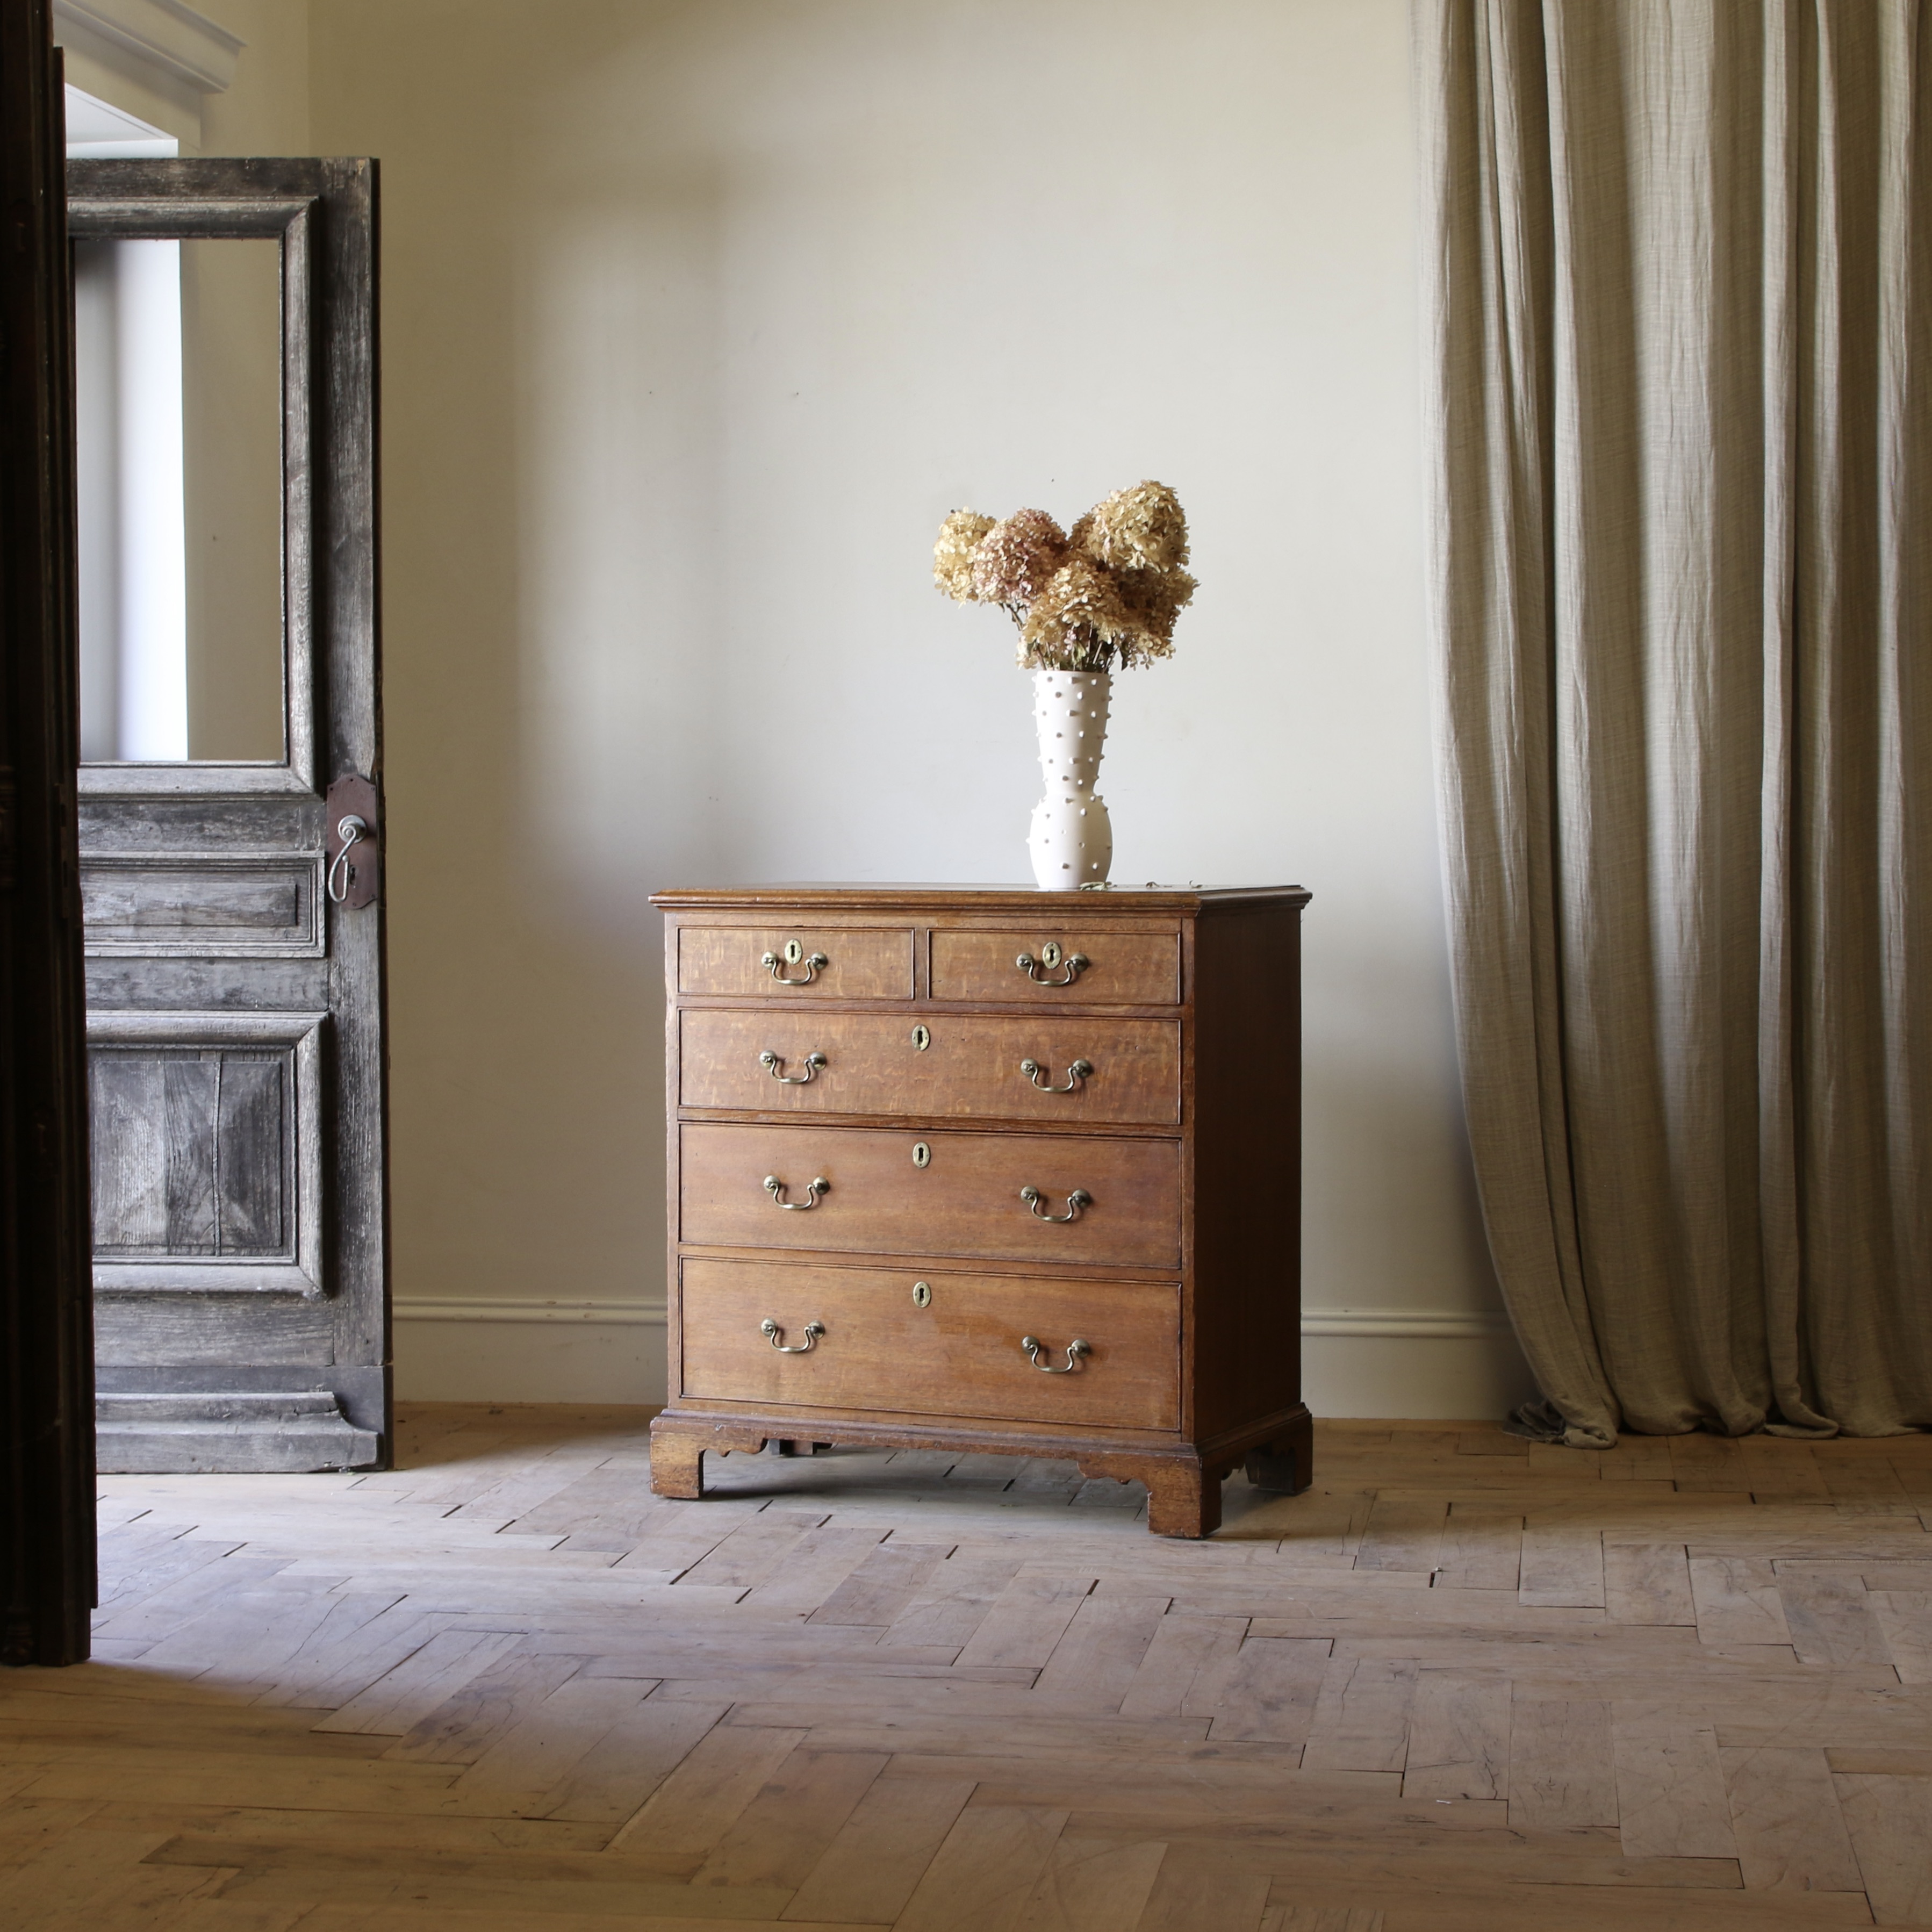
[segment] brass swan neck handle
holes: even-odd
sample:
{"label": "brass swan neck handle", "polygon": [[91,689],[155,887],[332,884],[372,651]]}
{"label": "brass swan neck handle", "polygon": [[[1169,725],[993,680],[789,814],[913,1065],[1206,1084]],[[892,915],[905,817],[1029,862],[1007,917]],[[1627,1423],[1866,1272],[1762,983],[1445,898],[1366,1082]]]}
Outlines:
{"label": "brass swan neck handle", "polygon": [[776,1175],[767,1175],[762,1184],[777,1206],[785,1211],[806,1211],[816,1208],[830,1189],[831,1183],[824,1177],[815,1177],[806,1184],[806,1198],[796,1202],[782,1198],[788,1184]]}
{"label": "brass swan neck handle", "polygon": [[760,1324],[760,1331],[770,1340],[773,1348],[779,1353],[800,1354],[810,1352],[826,1332],[824,1324],[814,1320],[807,1323],[803,1330],[805,1340],[800,1345],[787,1345],[783,1341],[784,1329],[772,1318],[766,1318]]}
{"label": "brass swan neck handle", "polygon": [[1063,1214],[1041,1212],[1041,1203],[1044,1198],[1039,1190],[1030,1185],[1020,1190],[1020,1197],[1034,1217],[1040,1221],[1059,1224],[1070,1222],[1078,1219],[1082,1210],[1092,1204],[1093,1197],[1084,1190],[1076,1189],[1066,1197],[1067,1211]]}
{"label": "brass swan neck handle", "polygon": [[788,1076],[783,1071],[786,1063],[784,1058],[768,1049],[760,1053],[758,1060],[774,1079],[782,1084],[802,1085],[810,1083],[816,1073],[827,1066],[828,1061],[824,1054],[812,1051],[804,1058],[804,1073],[796,1076]]}
{"label": "brass swan neck handle", "polygon": [[1074,1060],[1069,1066],[1066,1082],[1062,1085],[1052,1084],[1050,1072],[1030,1058],[1022,1061],[1019,1070],[1036,1088],[1046,1092],[1066,1094],[1076,1091],[1095,1071],[1091,1063],[1084,1058]]}
{"label": "brass swan neck handle", "polygon": [[[1049,986],[1065,986],[1072,985],[1090,963],[1086,956],[1076,952],[1064,957],[1064,970],[1059,977],[1052,976],[1050,969],[1062,963],[1057,946],[1049,946],[1042,949],[1042,958],[1037,962],[1030,955],[1023,952],[1016,958],[1016,968],[1035,983]],[[1050,970],[1045,972],[1039,969],[1042,966]]]}
{"label": "brass swan neck handle", "polygon": [[[830,965],[826,955],[817,951],[807,956],[796,941],[788,943],[782,954],[768,950],[760,956],[760,963],[779,984],[800,986],[812,984],[818,973]],[[802,974],[794,977],[783,970],[787,964],[804,966]]]}
{"label": "brass swan neck handle", "polygon": [[1076,1338],[1067,1345],[1066,1366],[1058,1368],[1042,1358],[1046,1352],[1043,1344],[1036,1337],[1029,1335],[1022,1338],[1021,1346],[1033,1366],[1043,1373],[1063,1375],[1075,1372],[1080,1360],[1092,1354],[1090,1345],[1083,1340]]}

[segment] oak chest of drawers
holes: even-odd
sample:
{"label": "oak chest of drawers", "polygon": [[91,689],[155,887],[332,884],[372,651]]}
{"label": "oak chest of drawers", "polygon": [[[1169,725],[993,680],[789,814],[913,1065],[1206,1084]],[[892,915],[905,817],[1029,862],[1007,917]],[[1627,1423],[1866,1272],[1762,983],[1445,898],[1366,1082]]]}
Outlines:
{"label": "oak chest of drawers", "polygon": [[1242,1462],[1263,1486],[1299,1491],[1310,1480],[1309,1418],[1299,1390],[1299,887],[1046,893],[1009,889],[797,886],[659,893],[667,916],[670,1214],[669,1406],[652,1423],[652,1486],[667,1496],[700,1496],[703,1453],[812,1443],[925,1447],[1072,1459],[1087,1474],[1144,1480],[1155,1532],[1199,1537],[1219,1523],[1220,1480]]}

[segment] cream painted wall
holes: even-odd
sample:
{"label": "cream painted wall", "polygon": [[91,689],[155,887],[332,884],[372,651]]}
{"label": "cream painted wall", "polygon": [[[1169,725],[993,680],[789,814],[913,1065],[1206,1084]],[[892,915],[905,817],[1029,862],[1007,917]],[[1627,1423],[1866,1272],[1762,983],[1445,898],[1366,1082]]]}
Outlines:
{"label": "cream painted wall", "polygon": [[1318,1414],[1480,1414],[1522,1393],[1521,1360],[1502,1339],[1460,1135],[1434,843],[1422,608],[1412,151],[1406,0],[313,0],[310,129],[320,151],[379,155],[384,191],[385,514],[396,1252],[400,1385],[418,1394],[656,1396],[662,1261],[659,927],[645,899],[660,884],[778,878],[1018,880],[1032,798],[1028,688],[997,615],[949,606],[929,586],[928,547],[945,510],[1036,504],[1068,518],[1109,488],[1152,474],[1178,487],[1192,515],[1202,591],[1172,664],[1120,680],[1104,784],[1117,826],[1117,878],[1306,883],[1306,1304],[1432,1316],[1443,1337],[1331,1333],[1310,1339],[1310,1398]]}
{"label": "cream painted wall", "polygon": [[313,152],[310,133],[309,0],[204,0],[200,8],[244,42],[233,82],[226,90],[205,97],[200,151],[212,155],[303,154]]}

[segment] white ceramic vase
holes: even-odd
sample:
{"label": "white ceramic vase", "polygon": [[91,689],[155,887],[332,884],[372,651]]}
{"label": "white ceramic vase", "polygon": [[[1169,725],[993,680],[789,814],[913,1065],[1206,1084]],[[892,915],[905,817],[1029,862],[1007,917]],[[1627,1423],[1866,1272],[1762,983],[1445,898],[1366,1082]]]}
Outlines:
{"label": "white ceramic vase", "polygon": [[1112,677],[1107,674],[1040,670],[1034,673],[1034,709],[1046,794],[1033,812],[1028,844],[1036,883],[1042,890],[1064,890],[1107,881],[1112,856],[1112,829],[1106,806],[1094,789],[1108,716]]}

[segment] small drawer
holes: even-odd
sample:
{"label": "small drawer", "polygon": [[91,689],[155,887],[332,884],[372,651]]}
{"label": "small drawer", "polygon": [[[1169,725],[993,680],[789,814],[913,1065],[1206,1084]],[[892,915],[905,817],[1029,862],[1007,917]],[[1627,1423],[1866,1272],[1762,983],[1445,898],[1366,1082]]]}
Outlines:
{"label": "small drawer", "polygon": [[1180,1025],[1174,1019],[961,1015],[800,1012],[773,1004],[765,1010],[688,1009],[680,1013],[680,1099],[685,1106],[750,1112],[964,1117],[1171,1126],[1180,1120]]}
{"label": "small drawer", "polygon": [[1180,999],[1179,934],[1118,932],[1100,928],[1055,928],[1050,931],[934,929],[931,934],[931,989],[934,1000],[1040,1004],[1053,1002],[1131,1005],[1173,1004]]}
{"label": "small drawer", "polygon": [[680,992],[698,994],[741,995],[772,994],[784,998],[910,999],[913,992],[913,934],[910,928],[830,928],[686,926],[678,931],[678,984]]}
{"label": "small drawer", "polygon": [[1180,1253],[1180,1149],[1178,1142],[1093,1137],[687,1122],[680,1128],[680,1238],[694,1245],[904,1254],[952,1254],[1021,1261],[1154,1268],[1178,1268]]}
{"label": "small drawer", "polygon": [[1028,1279],[946,1272],[941,1268],[876,1270],[692,1257],[681,1268],[682,1393],[692,1399],[976,1418],[990,1422],[1167,1430],[1178,1426],[1179,1292],[1172,1285]]}

